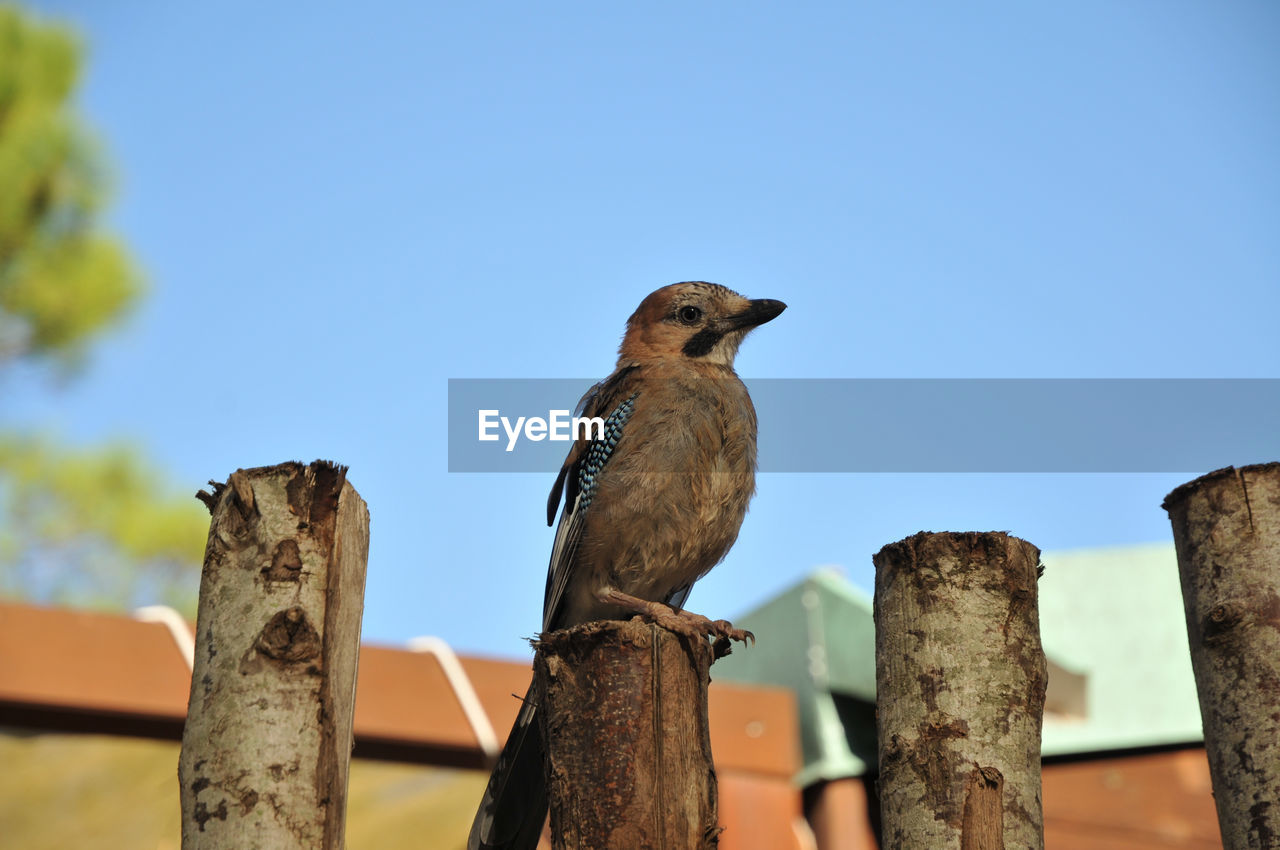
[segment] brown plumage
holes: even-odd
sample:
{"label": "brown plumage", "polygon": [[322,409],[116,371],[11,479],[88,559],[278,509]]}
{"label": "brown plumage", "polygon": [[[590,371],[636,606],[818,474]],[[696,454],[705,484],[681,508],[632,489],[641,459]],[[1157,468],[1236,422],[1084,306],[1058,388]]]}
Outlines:
{"label": "brown plumage", "polygon": [[[549,524],[563,495],[564,503],[553,547],[544,602],[543,631],[551,631],[598,619],[622,618],[638,613],[684,634],[741,640],[751,636],[727,623],[680,610],[694,582],[724,558],[736,538],[755,487],[756,417],[749,395],[732,367],[740,342],[751,329],[778,316],[786,305],[772,300],[750,300],[720,285],[687,281],[661,288],[646,297],[629,320],[615,372],[590,390],[581,402],[581,415],[606,419],[614,441],[581,439],[573,445],[552,490],[548,506]],[[546,813],[541,747],[532,703],[526,700],[492,775],[471,831],[469,849],[534,848]]]}

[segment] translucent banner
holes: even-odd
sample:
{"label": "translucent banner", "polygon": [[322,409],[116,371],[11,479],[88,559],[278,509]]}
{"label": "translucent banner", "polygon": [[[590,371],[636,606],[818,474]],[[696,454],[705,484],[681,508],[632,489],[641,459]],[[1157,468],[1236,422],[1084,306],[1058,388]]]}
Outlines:
{"label": "translucent banner", "polygon": [[[1280,460],[1280,379],[746,379],[759,419],[759,465],[762,472],[1199,472],[1230,465]],[[593,381],[560,379],[450,379],[448,390],[450,472],[557,472],[576,434],[597,434],[597,424],[574,415],[576,405]]]}

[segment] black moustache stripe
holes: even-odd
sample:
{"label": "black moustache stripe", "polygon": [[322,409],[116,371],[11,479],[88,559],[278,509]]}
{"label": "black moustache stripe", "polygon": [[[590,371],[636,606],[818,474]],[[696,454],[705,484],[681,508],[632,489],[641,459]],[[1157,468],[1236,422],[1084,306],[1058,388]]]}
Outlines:
{"label": "black moustache stripe", "polygon": [[697,333],[686,342],[682,350],[684,355],[691,357],[701,357],[709,353],[724,335],[710,328],[705,328]]}

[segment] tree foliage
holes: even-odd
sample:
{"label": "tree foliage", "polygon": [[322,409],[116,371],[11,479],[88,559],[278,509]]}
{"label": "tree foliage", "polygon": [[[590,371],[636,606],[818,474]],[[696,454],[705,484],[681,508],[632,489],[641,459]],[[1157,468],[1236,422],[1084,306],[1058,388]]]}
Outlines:
{"label": "tree foliage", "polygon": [[[0,369],[20,359],[78,365],[85,359],[89,343],[125,315],[142,294],[141,278],[123,245],[102,232],[96,219],[106,201],[105,175],[96,147],[70,107],[81,65],[79,40],[65,27],[36,20],[15,7],[0,4]],[[113,607],[162,601],[193,612],[208,515],[190,495],[173,493],[162,474],[137,449],[123,443],[76,450],[62,446],[52,438],[20,433],[0,433],[0,593],[43,601]]]}
{"label": "tree foliage", "polygon": [[0,9],[0,362],[26,355],[75,361],[90,339],[125,314],[142,292],[141,278],[124,247],[99,229],[97,217],[108,195],[105,174],[92,140],[68,105],[80,72],[80,49],[77,39],[66,28],[36,21],[10,5]]}
{"label": "tree foliage", "polygon": [[161,475],[136,450],[123,443],[79,451],[67,449],[46,438],[0,435],[0,514],[7,520],[0,528],[0,591],[54,602],[116,608],[160,600],[190,611],[196,591],[193,565],[201,563],[208,516],[191,496],[157,490]]}

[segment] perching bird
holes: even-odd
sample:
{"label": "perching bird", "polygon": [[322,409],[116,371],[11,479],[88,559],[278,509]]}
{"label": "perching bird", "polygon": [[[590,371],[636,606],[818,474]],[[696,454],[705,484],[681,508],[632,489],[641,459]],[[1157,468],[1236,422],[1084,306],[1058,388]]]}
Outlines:
{"label": "perching bird", "polygon": [[[548,525],[564,497],[551,556],[545,595],[542,628],[544,633],[599,619],[620,619],[637,614],[684,634],[744,640],[750,633],[681,609],[694,582],[724,558],[737,536],[755,486],[757,420],[748,392],[734,371],[733,362],[740,343],[751,329],[778,316],[787,305],[773,299],[750,300],[718,284],[686,282],[665,286],[646,297],[628,321],[615,372],[589,390],[580,403],[581,416],[605,419],[603,439],[578,439],[571,448],[548,500]],[[531,693],[526,699],[492,773],[470,833],[468,850],[531,850],[536,847],[548,808],[541,737]]]}

